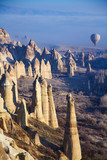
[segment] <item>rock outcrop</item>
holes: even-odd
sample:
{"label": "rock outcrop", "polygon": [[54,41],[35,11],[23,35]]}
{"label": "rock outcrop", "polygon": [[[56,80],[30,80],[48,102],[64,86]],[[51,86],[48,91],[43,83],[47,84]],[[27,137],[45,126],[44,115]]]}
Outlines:
{"label": "rock outcrop", "polygon": [[84,52],[81,52],[80,56],[79,54],[79,63],[83,68],[85,66],[84,57],[85,57]]}
{"label": "rock outcrop", "polygon": [[32,110],[31,108],[32,112],[36,113],[35,114],[35,118],[38,120],[42,122],[45,122],[42,110],[42,106],[41,101],[42,103],[41,98],[41,88],[40,84],[38,80],[39,80],[39,77],[37,76],[34,81],[33,84],[33,88],[32,103]]}
{"label": "rock outcrop", "polygon": [[78,131],[77,126],[76,113],[75,115],[74,100],[73,98],[70,93],[69,95],[68,93],[67,98],[67,103],[68,101],[67,108],[67,114],[66,123],[64,136],[63,149],[66,156],[71,160],[81,160],[82,156],[81,155],[81,148],[80,144]]}
{"label": "rock outcrop", "polygon": [[2,134],[0,134],[0,157],[1,155],[0,159],[3,160],[34,160],[34,158],[26,151],[18,147],[13,139],[9,137]]}
{"label": "rock outcrop", "polygon": [[25,66],[23,62],[21,60],[20,63],[17,61],[16,60],[15,67],[16,75],[17,79],[21,77],[22,76],[26,76]]}
{"label": "rock outcrop", "polygon": [[2,80],[2,85],[3,91],[2,89],[2,94],[4,101],[4,103],[10,113],[14,113],[16,109],[16,107],[14,103],[15,103],[14,100],[15,96],[16,97],[15,93],[16,95],[14,88],[13,89],[14,85],[11,79],[10,78],[9,74],[7,71],[6,73],[2,79],[1,82]]}
{"label": "rock outcrop", "polygon": [[49,125],[54,128],[58,128],[58,121],[55,108],[54,100],[53,99],[52,88],[51,84],[49,85],[48,86],[48,94],[49,108]]}
{"label": "rock outcrop", "polygon": [[50,51],[51,55],[50,60],[51,67],[53,72],[63,72],[63,66],[62,57],[55,49],[51,49]]}
{"label": "rock outcrop", "polygon": [[4,75],[5,70],[4,72],[4,66],[2,61],[0,59],[0,73],[1,77],[3,73]]}
{"label": "rock outcrop", "polygon": [[49,105],[48,100],[47,87],[47,83],[45,79],[41,78],[41,96],[42,104],[42,108],[43,114],[45,121],[46,124],[49,125]]}
{"label": "rock outcrop", "polygon": [[58,160],[69,160],[64,153],[60,151],[59,155]]}
{"label": "rock outcrop", "polygon": [[40,138],[38,133],[35,134],[35,139],[34,139],[35,141],[35,145],[40,146],[41,145]]}
{"label": "rock outcrop", "polygon": [[34,76],[35,78],[38,74],[39,77],[40,73],[40,63],[38,59],[36,58],[34,62]]}
{"label": "rock outcrop", "polygon": [[8,33],[2,28],[0,28],[0,43],[2,44],[6,43],[10,43],[11,41]]}
{"label": "rock outcrop", "polygon": [[20,108],[19,108],[18,112],[17,121],[20,126],[25,129],[28,125],[28,114],[26,106],[26,103],[24,99],[22,99]]}
{"label": "rock outcrop", "polygon": [[32,71],[32,67],[30,63],[29,62],[28,71],[28,76],[32,77],[33,76]]}

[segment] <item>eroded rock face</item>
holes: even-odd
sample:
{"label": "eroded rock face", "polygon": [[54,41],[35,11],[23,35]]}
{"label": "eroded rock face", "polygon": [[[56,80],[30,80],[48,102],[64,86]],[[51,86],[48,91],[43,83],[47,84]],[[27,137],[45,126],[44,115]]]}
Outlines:
{"label": "eroded rock face", "polygon": [[40,138],[38,133],[36,133],[35,136],[35,145],[40,146],[41,145]]}
{"label": "eroded rock face", "polygon": [[11,79],[10,80],[10,75],[6,72],[5,76],[3,78],[2,83],[3,91],[2,96],[3,94],[4,103],[10,113],[14,113],[16,109],[16,107],[14,103],[16,102],[14,102],[15,90],[13,89],[13,85],[14,85]]}
{"label": "eroded rock face", "polygon": [[79,54],[79,63],[83,68],[85,66],[84,57],[85,57],[84,52],[81,52],[80,56]]}
{"label": "eroded rock face", "polygon": [[45,121],[46,124],[49,125],[49,107],[48,100],[47,87],[47,83],[45,79],[41,78],[41,96],[42,104],[42,108],[43,114]]}
{"label": "eroded rock face", "polygon": [[26,76],[25,66],[23,62],[21,60],[20,63],[17,61],[16,60],[15,66],[15,70],[17,79],[21,77],[22,76]]}
{"label": "eroded rock face", "polygon": [[56,113],[54,101],[52,91],[52,85],[50,85],[52,84],[48,85],[48,95],[49,109],[49,125],[54,128],[58,128],[58,121]]}
{"label": "eroded rock face", "polygon": [[0,156],[4,157],[4,159],[2,159],[0,158],[2,160],[34,160],[34,158],[26,151],[18,147],[13,139],[9,137],[2,134],[0,134]]}
{"label": "eroded rock face", "polygon": [[28,76],[32,77],[33,76],[32,71],[32,67],[30,63],[29,62],[28,71]]}
{"label": "eroded rock face", "polygon": [[81,152],[81,148],[80,144],[78,131],[77,126],[76,114],[75,113],[74,100],[72,96],[70,95],[72,94],[68,94],[67,97],[67,103],[68,101],[67,108],[67,114],[66,123],[64,136],[63,149],[66,156],[71,160],[81,160],[82,157]]}
{"label": "eroded rock face", "polygon": [[39,77],[40,73],[40,63],[38,59],[36,58],[34,62],[34,76],[35,78],[38,74]]}
{"label": "eroded rock face", "polygon": [[21,106],[18,112],[17,121],[20,126],[25,129],[28,125],[28,111],[27,113],[26,103],[24,99],[22,99],[21,104]]}
{"label": "eroded rock face", "polygon": [[0,28],[0,43],[4,44],[5,43],[10,43],[10,41],[11,41],[8,33],[2,28]]}
{"label": "eroded rock face", "polygon": [[64,153],[60,151],[59,155],[59,159],[57,160],[69,160]]}
{"label": "eroded rock face", "polygon": [[32,103],[32,112],[36,113],[35,114],[35,118],[42,122],[45,122],[42,110],[42,106],[41,101],[42,103],[41,98],[41,88],[40,84],[38,80],[39,80],[39,77],[37,76],[34,81],[33,84],[33,88]]}
{"label": "eroded rock face", "polygon": [[63,57],[54,49],[53,49],[49,52],[51,52],[50,64],[51,64],[52,71],[57,72],[63,72],[63,63],[61,59]]}
{"label": "eroded rock face", "polygon": [[26,52],[25,59],[31,62],[32,62],[32,61],[35,57],[40,59],[41,51],[37,46],[33,40],[30,40],[28,46],[27,44]]}

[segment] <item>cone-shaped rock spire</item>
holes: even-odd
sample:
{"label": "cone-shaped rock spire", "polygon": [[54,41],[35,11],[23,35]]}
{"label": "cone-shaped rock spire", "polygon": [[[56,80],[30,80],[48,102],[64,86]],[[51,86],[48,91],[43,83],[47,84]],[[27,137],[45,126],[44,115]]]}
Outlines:
{"label": "cone-shaped rock spire", "polygon": [[81,160],[82,156],[81,155],[81,148],[79,138],[77,126],[76,114],[75,113],[74,100],[71,94],[68,94],[67,97],[67,103],[68,101],[67,108],[67,116],[65,130],[64,138],[63,147],[64,152],[67,157],[71,160]]}
{"label": "cone-shaped rock spire", "polygon": [[49,108],[49,116],[50,122],[50,126],[54,128],[58,128],[58,122],[56,114],[55,106],[53,98],[52,89],[51,83],[49,86],[48,84],[48,94]]}

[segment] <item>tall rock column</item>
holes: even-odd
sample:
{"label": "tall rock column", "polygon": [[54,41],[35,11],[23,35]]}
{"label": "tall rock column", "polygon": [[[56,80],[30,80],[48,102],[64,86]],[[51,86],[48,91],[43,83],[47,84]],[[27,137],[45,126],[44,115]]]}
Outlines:
{"label": "tall rock column", "polygon": [[48,86],[48,94],[49,108],[49,116],[50,122],[50,126],[54,128],[58,128],[58,122],[55,108],[54,100],[53,99],[52,88],[51,84],[49,85]]}
{"label": "tall rock column", "polygon": [[39,79],[38,75],[33,83],[33,89],[32,104],[32,113],[34,110],[35,114],[36,119],[37,119],[42,122],[46,122],[44,120],[43,112],[42,111],[41,96],[41,87],[39,81],[38,80]]}
{"label": "tall rock column", "polygon": [[20,108],[18,112],[17,121],[19,125],[23,128],[26,128],[28,125],[28,111],[27,113],[26,103],[24,99],[22,99]]}
{"label": "tall rock column", "polygon": [[48,100],[47,87],[47,83],[45,79],[41,78],[41,95],[42,105],[42,109],[45,121],[45,122],[48,126],[49,122],[49,105]]}
{"label": "tall rock column", "polygon": [[32,67],[30,63],[29,62],[28,71],[28,76],[31,76],[32,78]]}
{"label": "tall rock column", "polygon": [[3,97],[5,105],[9,111],[10,113],[14,113],[16,109],[16,106],[14,105],[14,101],[13,97],[14,99],[13,94],[13,87],[12,82],[9,77],[9,75],[7,72],[5,75],[5,79],[2,84],[3,88]]}
{"label": "tall rock column", "polygon": [[66,156],[71,160],[81,160],[82,157],[81,152],[81,148],[80,144],[78,131],[77,126],[76,114],[75,113],[74,100],[71,94],[68,94],[67,97],[67,103],[68,101],[67,108],[67,116],[66,121],[65,132],[64,136],[63,149]]}

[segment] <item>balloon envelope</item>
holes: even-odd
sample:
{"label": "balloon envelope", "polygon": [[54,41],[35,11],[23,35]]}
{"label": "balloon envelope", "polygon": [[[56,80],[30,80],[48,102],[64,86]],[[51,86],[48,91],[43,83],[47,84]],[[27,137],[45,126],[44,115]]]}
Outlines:
{"label": "balloon envelope", "polygon": [[92,34],[90,38],[91,40],[94,44],[95,46],[97,44],[100,39],[100,35],[98,34]]}

